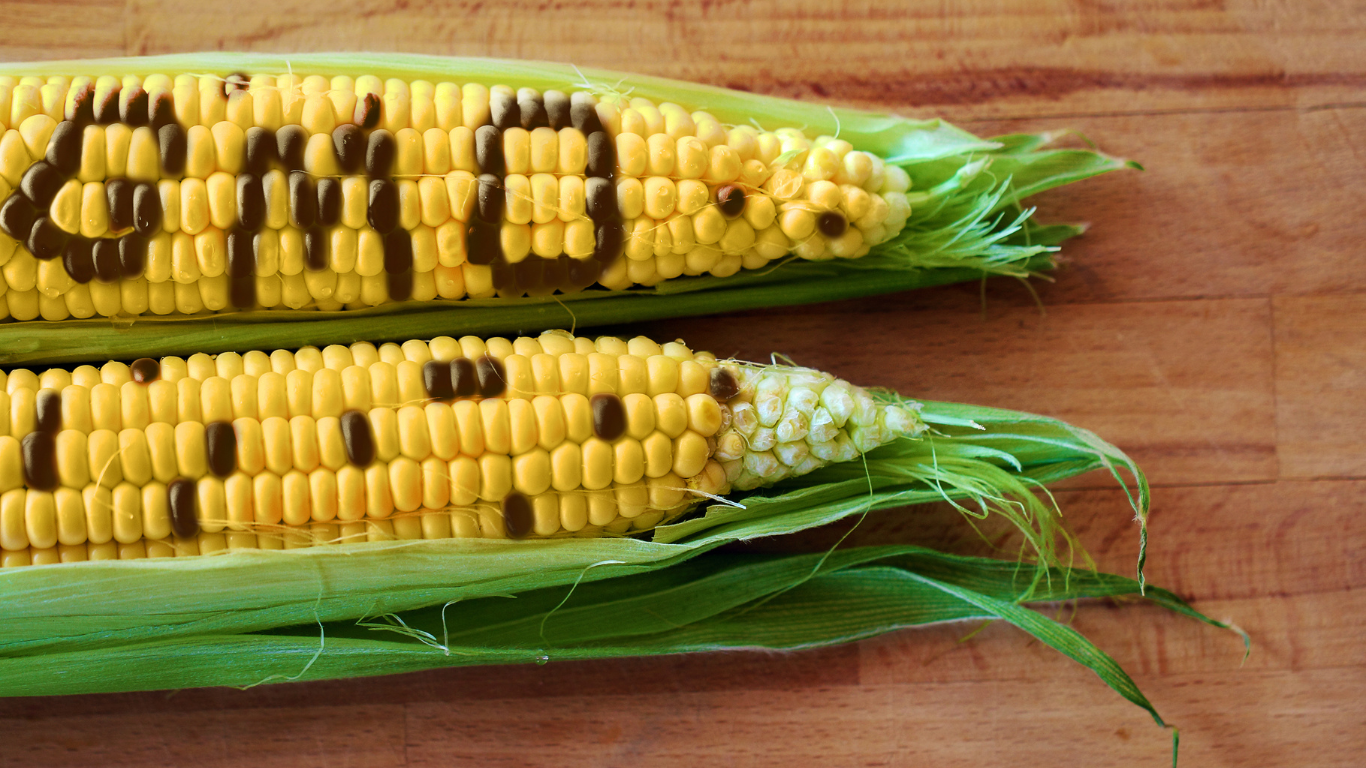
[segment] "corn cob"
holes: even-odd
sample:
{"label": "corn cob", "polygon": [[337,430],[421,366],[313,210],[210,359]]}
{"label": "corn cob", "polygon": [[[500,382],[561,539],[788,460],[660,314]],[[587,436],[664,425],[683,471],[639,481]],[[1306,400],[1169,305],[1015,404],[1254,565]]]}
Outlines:
{"label": "corn cob", "polygon": [[242,548],[281,549],[329,542],[398,539],[596,536],[644,530],[681,515],[701,500],[807,473],[830,462],[847,461],[897,437],[917,437],[925,427],[907,407],[877,403],[868,393],[824,373],[790,367],[720,362],[679,342],[585,338],[549,331],[537,338],[460,338],[301,349],[162,359],[0,375],[0,546],[5,566],[97,559],[185,556]]}
{"label": "corn cob", "polygon": [[796,128],[727,127],[709,113],[638,97],[393,78],[278,74],[0,77],[0,318],[61,320],[96,316],[191,314],[237,308],[333,310],[381,305],[394,300],[565,294],[596,284],[616,290],[686,275],[730,276],[792,254],[810,260],[859,257],[899,234],[910,214],[907,172],[830,135],[809,137]]}

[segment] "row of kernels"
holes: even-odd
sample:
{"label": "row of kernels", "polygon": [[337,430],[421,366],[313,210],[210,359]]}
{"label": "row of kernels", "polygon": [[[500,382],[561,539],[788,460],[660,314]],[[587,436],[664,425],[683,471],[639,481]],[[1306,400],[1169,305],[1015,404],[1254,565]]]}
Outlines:
{"label": "row of kernels", "polygon": [[733,182],[741,177],[744,161],[734,149],[724,144],[709,146],[699,138],[690,136],[672,140],[667,134],[657,134],[644,138],[637,134],[622,132],[615,139],[618,172],[623,176],[630,177],[658,176],[667,178],[703,180],[713,185]]}
{"label": "row of kernels", "polygon": [[82,488],[61,487],[51,492],[34,491],[21,488],[11,489],[0,495],[0,549],[12,551],[30,548],[47,549],[61,545],[72,546],[109,543],[132,544],[144,538],[162,539],[170,536],[171,528],[165,484],[151,483],[141,487],[125,481],[111,485],[89,484]]}
{"label": "row of kernels", "polygon": [[[332,344],[322,349],[306,346],[296,351],[278,350],[268,353],[253,350],[242,354],[227,352],[214,355],[198,353],[185,358],[170,356],[159,361],[160,380],[173,381],[188,377],[203,381],[216,376],[231,380],[241,375],[260,376],[271,371],[284,375],[298,369],[312,373],[327,368],[340,372],[353,366],[369,366],[379,361],[395,366],[406,361],[420,365],[432,360],[450,360],[460,356],[475,360],[486,355],[501,361],[516,353],[528,358],[537,355],[602,355],[613,359],[627,354],[644,360],[659,354],[680,363],[692,361],[714,364],[715,357],[707,353],[695,353],[680,341],[659,344],[643,336],[625,340],[607,335],[596,339],[572,336],[562,331],[547,331],[539,336],[514,338],[466,336],[458,339],[444,335],[427,341],[386,342],[377,346],[365,341],[346,346]],[[71,384],[92,388],[99,383],[121,385],[133,380],[129,365],[113,360],[99,368],[83,364],[69,372],[60,368],[47,369],[40,374],[21,368],[0,376],[5,392],[12,393],[20,389],[59,388]],[[615,389],[592,389],[588,394]],[[591,377],[600,378],[597,367]]]}
{"label": "row of kernels", "polygon": [[[231,279],[225,274],[184,283],[173,281],[150,283],[145,276],[108,283],[75,284],[57,296],[48,296],[35,287],[24,290],[8,290],[0,296],[0,319],[31,320],[40,318],[53,321],[97,316],[193,314],[222,311],[230,308]],[[327,268],[316,272],[255,277],[256,303],[265,308],[284,306],[293,309],[340,310],[377,306],[390,301],[387,274],[362,277],[353,271],[340,274]],[[436,270],[413,273],[412,300],[424,301],[436,298],[480,298],[494,295],[487,267],[464,264],[452,268],[436,267],[444,271],[439,282]]]}

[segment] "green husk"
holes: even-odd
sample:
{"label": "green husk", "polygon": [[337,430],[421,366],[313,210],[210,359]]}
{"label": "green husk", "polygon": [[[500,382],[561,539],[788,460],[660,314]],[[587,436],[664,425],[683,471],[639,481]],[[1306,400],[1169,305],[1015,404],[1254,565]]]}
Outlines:
{"label": "green husk", "polygon": [[[921,440],[902,440],[867,454],[864,461],[832,466],[760,492],[736,496],[742,507],[715,504],[702,514],[655,530],[648,538],[592,538],[539,541],[453,540],[347,544],[284,552],[248,551],[221,556],[165,560],[89,562],[0,570],[0,596],[7,620],[0,623],[0,657],[26,657],[200,636],[232,634],[402,612],[429,606],[656,571],[688,560],[730,542],[799,531],[876,510],[951,498],[972,515],[1003,514],[1026,532],[1027,549],[1020,554],[1040,567],[1071,564],[1053,545],[1063,538],[1055,509],[1033,496],[1033,487],[1097,468],[1124,469],[1134,477],[1133,508],[1141,519],[1146,513],[1146,480],[1126,455],[1087,432],[1051,419],[1012,412],[927,402],[922,415],[938,432]],[[0,694],[8,689],[0,674]]]}
{"label": "green husk", "polygon": [[697,84],[547,63],[400,55],[338,54],[291,56],[207,53],[141,58],[3,65],[0,74],[30,75],[274,72],[359,75],[518,84],[544,89],[585,87],[677,102],[709,111],[726,123],[758,123],[764,127],[799,126],[818,134],[835,134],[908,170],[912,178],[912,215],[902,235],[861,259],[811,263],[794,259],[771,269],[729,277],[676,278],[654,287],[615,292],[596,290],[558,297],[398,303],[367,310],[337,312],[271,311],[178,318],[96,319],[0,324],[0,364],[63,363],[189,353],[406,339],[458,332],[481,335],[528,332],[576,323],[581,327],[851,298],[1001,275],[1023,278],[1052,268],[1056,246],[1081,228],[1036,226],[1022,200],[1047,189],[1133,165],[1099,152],[1052,147],[1059,134],[1014,135],[985,140],[937,119],[917,120],[742,93]]}

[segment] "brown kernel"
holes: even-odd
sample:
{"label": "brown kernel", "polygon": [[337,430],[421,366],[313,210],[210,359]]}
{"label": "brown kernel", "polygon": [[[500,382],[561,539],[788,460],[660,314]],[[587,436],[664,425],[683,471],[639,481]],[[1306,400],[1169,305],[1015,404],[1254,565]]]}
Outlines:
{"label": "brown kernel", "polygon": [[76,236],[69,241],[63,253],[63,260],[66,271],[76,283],[83,284],[89,283],[95,276],[95,270],[92,251],[93,247],[90,241]]}
{"label": "brown kernel", "polygon": [[29,250],[35,258],[42,260],[52,259],[61,256],[69,238],[68,234],[55,225],[49,218],[44,216],[36,219],[26,243]]}
{"label": "brown kernel", "polygon": [[624,407],[619,397],[611,393],[600,393],[595,395],[589,400],[593,416],[594,432],[600,438],[610,442],[621,436],[626,431],[626,416]]}
{"label": "brown kernel", "polygon": [[820,232],[829,238],[836,238],[842,236],[847,228],[847,221],[842,215],[832,212],[828,212],[821,215],[817,221],[817,225]]}
{"label": "brown kernel", "polygon": [[148,384],[160,378],[160,362],[151,358],[139,358],[130,365],[130,372],[133,381],[142,384]]}
{"label": "brown kernel", "polygon": [[138,233],[146,235],[160,230],[163,214],[160,197],[157,188],[149,183],[139,183],[133,188],[132,203],[132,212],[133,226]]}
{"label": "brown kernel", "polygon": [[250,81],[247,75],[239,72],[228,75],[224,80],[222,87],[222,91],[225,97],[229,96],[235,91],[248,89]]}
{"label": "brown kernel", "polygon": [[30,490],[47,491],[55,490],[59,482],[56,461],[55,440],[52,432],[32,432],[21,439],[21,450],[25,483]]}
{"label": "brown kernel", "polygon": [[208,469],[217,477],[228,477],[236,467],[236,450],[237,444],[235,430],[230,422],[220,421],[208,423],[205,427],[205,444]]}
{"label": "brown kernel", "polygon": [[133,127],[139,127],[149,124],[148,93],[139,86],[128,93],[126,99],[120,98],[120,117],[122,122]]}
{"label": "brown kernel", "polygon": [[479,386],[478,377],[475,364],[467,358],[458,358],[451,361],[449,374],[451,382],[453,397],[469,397],[477,394]]}
{"label": "brown kernel", "polygon": [[275,136],[270,130],[257,126],[247,129],[245,136],[245,169],[249,174],[260,177],[270,170],[279,159],[278,141]]}
{"label": "brown kernel", "polygon": [[96,279],[103,283],[112,283],[118,280],[121,272],[121,266],[117,241],[112,239],[100,239],[95,241],[92,251],[93,267]]}
{"label": "brown kernel", "polygon": [[65,181],[62,175],[54,166],[43,160],[39,160],[29,167],[21,178],[19,186],[21,192],[36,206],[41,209],[47,208]]}
{"label": "brown kernel", "polygon": [[116,232],[131,227],[133,223],[133,195],[134,185],[126,179],[112,179],[106,183],[105,190],[108,203],[109,223],[109,231]]}
{"label": "brown kernel", "polygon": [[351,124],[343,124],[336,127],[332,133],[335,153],[340,167],[343,173],[352,174],[360,170],[364,162],[366,153],[365,139],[360,128]]}
{"label": "brown kernel", "polygon": [[739,394],[740,388],[736,379],[731,372],[723,368],[717,367],[711,371],[709,393],[722,404]]}
{"label": "brown kernel", "polygon": [[94,84],[86,84],[80,91],[73,95],[67,105],[65,115],[66,119],[82,126],[87,125],[94,122]]}
{"label": "brown kernel", "polygon": [[135,278],[141,275],[145,267],[146,260],[147,242],[143,236],[135,232],[126,235],[118,239],[119,275],[124,278]]}
{"label": "brown kernel", "polygon": [[308,138],[307,133],[300,125],[285,125],[276,134],[278,157],[288,171],[302,171],[304,167],[304,154]]}
{"label": "brown kernel", "polygon": [[745,193],[740,187],[733,185],[724,185],[718,189],[716,194],[718,207],[724,216],[731,218],[738,216],[743,212],[745,204]]}
{"label": "brown kernel", "polygon": [[173,532],[177,537],[186,538],[196,535],[199,531],[196,511],[195,482],[185,478],[178,478],[170,482],[167,489],[170,520]]}
{"label": "brown kernel", "polygon": [[388,235],[398,227],[399,221],[399,198],[397,186],[391,181],[387,179],[373,179],[369,185],[369,198],[367,212],[367,220],[374,229],[382,235]]}
{"label": "brown kernel", "polygon": [[396,145],[393,135],[388,131],[381,128],[372,132],[369,136],[365,156],[365,167],[368,176],[373,179],[387,178],[390,173],[396,152]]}
{"label": "brown kernel", "polygon": [[353,119],[356,125],[364,129],[372,129],[378,125],[381,113],[381,100],[379,95],[374,93],[368,93],[357,102]]}
{"label": "brown kernel", "polygon": [[106,94],[103,100],[95,104],[93,111],[94,121],[99,124],[106,125],[117,123],[120,119],[119,112],[119,105],[120,87],[115,87]]}
{"label": "brown kernel", "polygon": [[40,432],[45,432],[54,434],[61,430],[61,394],[57,390],[45,388],[39,391],[35,399],[35,429]]}
{"label": "brown kernel", "polygon": [[325,227],[335,226],[341,219],[342,199],[341,184],[337,179],[329,177],[318,179],[317,188],[318,207],[317,211],[318,223]]}
{"label": "brown kernel", "polygon": [[343,413],[340,418],[340,423],[342,435],[349,461],[354,465],[362,468],[368,466],[375,460],[375,445],[368,418],[365,414],[358,410],[350,410]]}
{"label": "brown kernel", "polygon": [[55,127],[49,141],[46,153],[46,161],[65,176],[73,175],[80,169],[83,129],[72,121],[63,121]]}
{"label": "brown kernel", "polygon": [[523,538],[533,530],[534,524],[534,516],[530,502],[524,495],[517,493],[512,493],[503,499],[502,508],[502,515],[505,529],[509,537],[515,539]]}
{"label": "brown kernel", "polygon": [[176,176],[182,173],[185,167],[187,152],[187,142],[185,130],[177,123],[172,122],[160,127],[157,132],[161,166],[165,174],[169,176]]}
{"label": "brown kernel", "polygon": [[423,380],[424,388],[429,397],[439,400],[451,400],[454,396],[454,390],[452,382],[452,364],[441,361],[431,360],[424,363],[423,368]]}
{"label": "brown kernel", "polygon": [[484,125],[475,131],[475,147],[476,161],[482,173],[500,177],[505,176],[505,166],[501,132],[495,127],[491,125]]}
{"label": "brown kernel", "polygon": [[0,208],[0,227],[7,235],[16,240],[25,240],[30,233],[37,214],[36,208],[28,198],[21,194],[11,194]]}
{"label": "brown kernel", "polygon": [[483,397],[496,397],[502,394],[506,388],[506,377],[503,365],[500,361],[493,357],[486,355],[479,358],[475,365],[478,382],[478,394]]}

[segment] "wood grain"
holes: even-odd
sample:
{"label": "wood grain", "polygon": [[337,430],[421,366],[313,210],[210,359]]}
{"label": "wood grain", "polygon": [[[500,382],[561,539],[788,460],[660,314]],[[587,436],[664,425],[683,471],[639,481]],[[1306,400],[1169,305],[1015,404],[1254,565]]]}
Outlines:
{"label": "wood grain", "polygon": [[[1154,482],[1149,578],[1249,632],[1255,648],[1245,664],[1237,636],[1136,603],[1090,603],[1057,610],[1126,667],[1165,717],[1182,728],[1183,765],[1358,766],[1366,749],[1366,556],[1366,321],[1366,285],[1360,263],[1366,193],[1366,12],[1351,0],[971,0],[967,2],[583,0],[484,2],[251,0],[219,5],[158,0],[0,2],[11,27],[0,53],[6,59],[157,53],[190,50],[388,50],[564,60],[915,115],[941,115],[982,133],[1069,129],[1148,167],[1051,192],[1037,199],[1043,219],[1092,222],[1052,284],[1036,283],[1044,312],[1018,283],[1000,281],[848,303],[650,325],[643,330],[721,352],[761,357],[774,350],[856,380],[924,396],[1040,411],[1089,427],[1133,453]],[[1079,667],[1008,626],[945,625],[810,653],[712,655],[453,670],[392,677],[255,688],[0,701],[0,766],[657,765],[1116,765],[1165,764],[1169,735]],[[1139,533],[1121,493],[1097,472],[1058,492],[1070,529],[1102,569],[1131,572]],[[869,515],[848,538],[851,543],[909,542],[980,555],[994,551],[948,508],[929,506]],[[740,548],[814,551],[838,541],[848,524]],[[990,541],[1008,552],[1015,543],[1004,530],[988,528]]]}

